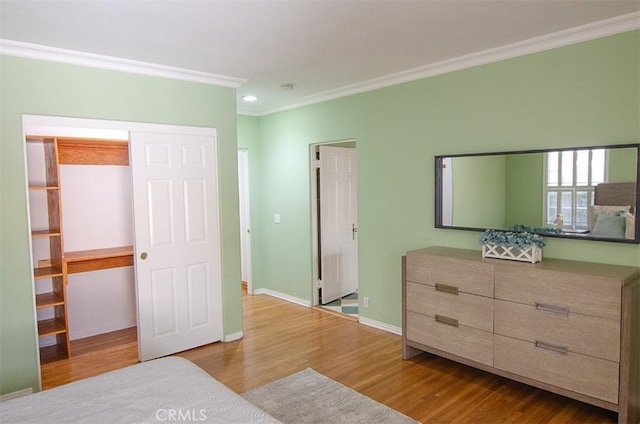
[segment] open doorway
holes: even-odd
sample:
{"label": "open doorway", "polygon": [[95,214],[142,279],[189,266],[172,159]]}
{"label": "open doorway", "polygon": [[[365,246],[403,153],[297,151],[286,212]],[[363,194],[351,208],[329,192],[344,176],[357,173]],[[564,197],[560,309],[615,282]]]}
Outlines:
{"label": "open doorway", "polygon": [[348,141],[317,144],[311,146],[312,176],[312,194],[313,262],[313,304],[344,314],[354,316],[358,316],[358,231],[357,208],[357,156],[356,143],[353,139]]}
{"label": "open doorway", "polygon": [[241,255],[241,280],[243,293],[253,294],[251,272],[250,226],[249,193],[249,168],[248,149],[244,148],[238,148],[238,175],[239,195],[240,233]]}

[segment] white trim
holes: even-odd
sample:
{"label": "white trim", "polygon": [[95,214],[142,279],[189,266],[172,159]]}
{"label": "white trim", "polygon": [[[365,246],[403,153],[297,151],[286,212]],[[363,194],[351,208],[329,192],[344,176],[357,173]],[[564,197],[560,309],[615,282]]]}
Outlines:
{"label": "white trim", "polygon": [[237,88],[246,83],[247,79],[214,74],[182,68],[175,67],[96,54],[76,51],[46,46],[3,39],[0,39],[0,54],[10,56],[40,60],[110,70],[165,78],[189,81],[230,88]]}
{"label": "white trim", "polygon": [[284,300],[303,306],[307,307],[311,307],[311,302],[305,299],[299,298],[286,294],[264,288],[254,290],[254,294],[258,295],[263,294],[278,298]]}
{"label": "white trim", "polygon": [[33,389],[34,388],[30,387],[25,389],[20,390],[0,396],[0,402],[2,402],[13,399],[29,395],[33,393]]}
{"label": "white trim", "polygon": [[243,332],[241,331],[239,332],[233,333],[226,335],[224,335],[222,341],[225,342],[231,342],[242,339],[243,337]]}
{"label": "white trim", "polygon": [[78,136],[82,134],[91,134],[95,137],[103,137],[117,139],[126,134],[126,140],[129,132],[141,132],[182,134],[206,136],[216,136],[216,129],[209,127],[184,126],[168,124],[156,124],[128,121],[120,121],[80,118],[75,118],[24,114],[22,118],[24,135],[33,135]]}
{"label": "white trim", "polygon": [[[42,376],[40,371],[41,361],[40,354],[41,340],[38,333],[37,324],[38,320],[36,300],[35,277],[33,272],[29,272],[30,276],[30,292],[32,309],[34,346],[36,347],[36,352],[37,380],[37,390],[42,391]],[[27,143],[22,143],[23,170],[24,192],[27,196],[26,206],[27,228],[28,234],[31,235],[32,228],[31,219],[30,203],[28,199],[29,191],[28,165],[27,154]],[[29,271],[35,268],[34,264],[33,245],[33,237],[25,235],[28,241],[29,263]],[[23,123],[22,130],[23,128],[22,140],[26,140],[26,135]]]}
{"label": "white trim", "polygon": [[[360,316],[357,321],[361,324],[397,335],[402,335],[402,328],[385,323]],[[268,289],[262,288],[255,290],[255,295],[264,294],[304,306],[308,307],[312,306],[309,301],[285,294]]]}
{"label": "white trim", "polygon": [[371,327],[398,335],[402,336],[402,328],[385,323],[360,316],[358,321],[362,324]]}
{"label": "white trim", "polygon": [[[380,77],[301,98],[272,109],[254,109],[238,105],[236,113],[251,116],[261,116],[387,87],[473,67],[527,55],[634,30],[640,29],[640,11],[619,16],[497,47]],[[248,79],[233,77],[138,61],[8,40],[0,38],[0,54],[33,59],[160,77],[197,82],[224,87],[237,88],[246,83]]]}
{"label": "white trim", "polygon": [[315,306],[320,304],[318,289],[324,286],[321,279],[317,278],[319,271],[319,257],[320,253],[318,247],[318,215],[317,211],[318,205],[318,201],[317,178],[316,174],[317,166],[316,153],[319,152],[319,147],[329,145],[339,147],[340,144],[349,143],[355,143],[357,148],[357,140],[354,138],[348,138],[350,139],[327,141],[309,144],[309,154],[310,162],[309,166],[310,174],[310,206],[311,216],[312,238],[312,280],[311,284],[312,288],[312,298],[311,305]]}
{"label": "white trim", "polygon": [[318,278],[320,262],[319,264],[318,231],[317,194],[318,196],[317,181],[316,154],[318,151],[319,144],[309,144],[309,156],[310,162],[309,166],[310,174],[310,204],[312,235],[312,279],[311,283],[312,291],[312,296],[311,305],[319,305],[319,295],[318,290],[322,285],[322,281]]}
{"label": "white trim", "polygon": [[489,49],[380,77],[298,99],[278,108],[260,110],[238,107],[238,113],[251,116],[261,116],[361,93],[465,69],[518,57],[566,46],[596,39],[629,31],[640,29],[640,11],[536,37],[526,40]]}

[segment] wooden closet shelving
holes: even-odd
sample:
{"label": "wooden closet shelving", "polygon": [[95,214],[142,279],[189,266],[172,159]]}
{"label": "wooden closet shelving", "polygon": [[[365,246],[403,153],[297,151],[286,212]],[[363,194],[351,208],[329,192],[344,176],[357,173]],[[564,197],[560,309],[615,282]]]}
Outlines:
{"label": "wooden closet shelving", "polygon": [[[42,151],[45,181],[29,181],[29,191],[36,196],[46,196],[46,199],[40,199],[42,209],[46,202],[47,228],[32,230],[31,234],[33,247],[36,240],[48,240],[48,258],[45,265],[40,261],[33,271],[34,280],[37,287],[35,301],[37,310],[49,318],[38,319],[38,338],[55,336],[55,344],[41,349],[41,361],[46,362],[58,359],[68,358],[70,353],[66,299],[66,276],[64,272],[62,231],[61,202],[59,179],[58,154],[56,139],[48,137],[26,137],[26,143],[42,146]],[[49,291],[38,293],[40,289]],[[30,205],[34,209],[39,205]],[[41,210],[32,212],[45,212]]]}
{"label": "wooden closet shelving", "polygon": [[[29,182],[29,192],[38,196],[46,196],[47,228],[39,228],[31,231],[32,241],[44,239],[48,241],[48,257],[37,261],[33,273],[36,289],[35,302],[37,311],[48,318],[38,319],[37,325],[39,338],[55,336],[55,344],[40,349],[40,358],[42,363],[68,358],[71,352],[70,347],[66,290],[69,274],[99,270],[133,265],[133,246],[127,246],[71,252],[64,252],[59,171],[59,165],[129,165],[128,140],[108,140],[31,136],[26,136],[26,144],[42,145],[45,181]],[[45,212],[36,209],[36,205],[30,205],[33,212]],[[39,205],[44,208],[45,199],[40,199]],[[49,282],[51,290],[38,293],[40,289],[49,290]]]}
{"label": "wooden closet shelving", "polygon": [[36,308],[43,308],[56,306],[65,304],[65,299],[59,295],[55,293],[43,293],[36,295]]}
{"label": "wooden closet shelving", "polygon": [[133,266],[133,246],[123,246],[120,247],[97,249],[81,251],[67,252],[64,253],[63,259],[66,264],[68,274],[129,266]]}

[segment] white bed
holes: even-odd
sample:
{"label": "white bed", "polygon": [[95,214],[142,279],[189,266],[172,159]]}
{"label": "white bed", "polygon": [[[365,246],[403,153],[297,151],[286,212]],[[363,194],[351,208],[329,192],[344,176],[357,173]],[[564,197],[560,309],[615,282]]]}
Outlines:
{"label": "white bed", "polygon": [[126,368],[23,397],[0,403],[0,423],[88,423],[92,424],[109,423],[196,422],[219,423],[279,423],[276,419],[244,399],[186,359],[175,357],[168,357],[134,365]]}

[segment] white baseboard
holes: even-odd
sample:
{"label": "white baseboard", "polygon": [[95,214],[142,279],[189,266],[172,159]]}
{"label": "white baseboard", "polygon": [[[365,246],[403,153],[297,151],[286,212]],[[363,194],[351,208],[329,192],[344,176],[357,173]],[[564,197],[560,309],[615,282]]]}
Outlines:
{"label": "white baseboard", "polygon": [[359,318],[359,322],[364,325],[385,331],[398,335],[402,336],[402,328],[385,323],[360,316]]}
{"label": "white baseboard", "polygon": [[224,342],[231,342],[242,339],[243,335],[243,333],[241,330],[240,332],[232,333],[224,336],[222,340]]}
{"label": "white baseboard", "polygon": [[33,393],[33,389],[31,387],[24,389],[10,393],[0,396],[0,402],[2,402],[13,399],[29,395]]}
{"label": "white baseboard", "polygon": [[[262,288],[254,290],[254,294],[264,294],[281,299],[307,307],[312,307],[311,302],[306,300],[271,290]],[[359,323],[371,327],[392,333],[398,335],[402,336],[402,328],[385,323],[360,316],[359,319]]]}
{"label": "white baseboard", "polygon": [[262,288],[254,290],[254,294],[264,294],[281,299],[303,306],[307,307],[311,307],[311,302],[305,299],[299,298],[289,295],[268,289]]}

